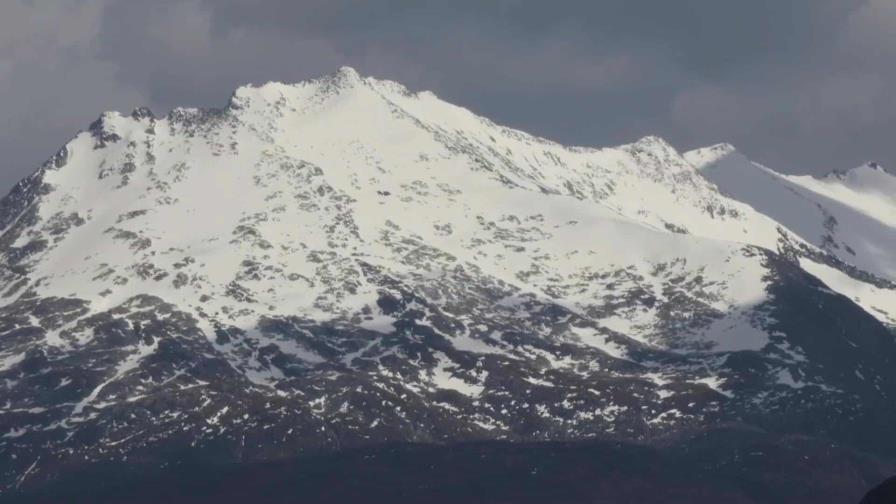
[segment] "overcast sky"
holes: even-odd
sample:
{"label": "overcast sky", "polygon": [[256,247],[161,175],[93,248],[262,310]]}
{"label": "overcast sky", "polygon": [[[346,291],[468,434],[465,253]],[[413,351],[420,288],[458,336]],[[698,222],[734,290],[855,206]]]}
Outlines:
{"label": "overcast sky", "polygon": [[295,81],[330,73],[343,64],[353,66],[363,74],[400,81],[415,90],[426,89],[496,121],[565,143],[600,146],[629,142],[648,134],[662,135],[681,150],[725,141],[776,170],[797,173],[821,173],[874,160],[896,168],[896,0],[471,0],[395,0],[1,0],[0,19],[0,186],[3,190],[28,173],[104,110],[128,111],[145,104],[161,115],[176,106],[222,106],[238,85],[272,80]]}

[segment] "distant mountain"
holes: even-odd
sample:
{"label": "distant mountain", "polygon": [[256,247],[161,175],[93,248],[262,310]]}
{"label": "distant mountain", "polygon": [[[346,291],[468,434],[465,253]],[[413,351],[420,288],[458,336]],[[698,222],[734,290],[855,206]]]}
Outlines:
{"label": "distant mountain", "polygon": [[500,126],[437,98],[343,68],[333,75],[292,85],[273,83],[239,88],[221,110],[176,109],[161,119],[141,107],[128,116],[106,112],[0,202],[0,480],[7,491],[38,489],[47,482],[113,463],[154,471],[182,463],[259,463],[388,443],[599,441],[655,445],[720,429],[804,437],[854,453],[873,484],[896,453],[896,368],[894,260],[892,175],[870,166],[820,180],[774,174],[722,145],[682,155],[658,137],[608,149],[567,147]]}
{"label": "distant mountain", "polygon": [[[896,249],[896,177],[873,162],[847,171],[835,171],[822,178],[783,175],[750,161],[728,144],[687,152],[685,157],[726,194],[748,204],[779,222],[790,231],[827,253],[827,258],[804,254],[800,261],[801,267],[821,279],[833,289],[848,296],[885,324],[896,325]],[[833,258],[842,265],[830,263]]]}

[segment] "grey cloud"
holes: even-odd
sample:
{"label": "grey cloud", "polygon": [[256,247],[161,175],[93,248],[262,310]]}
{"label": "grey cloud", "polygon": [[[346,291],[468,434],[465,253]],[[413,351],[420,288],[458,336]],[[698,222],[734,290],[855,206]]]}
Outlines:
{"label": "grey cloud", "polygon": [[105,109],[128,109],[145,104],[161,112],[178,105],[219,106],[239,84],[272,80],[295,81],[327,73],[347,63],[364,73],[397,80],[417,89],[430,89],[443,97],[495,120],[567,143],[602,145],[631,141],[646,134],[660,134],[682,149],[729,140],[755,159],[781,170],[812,173],[851,166],[872,158],[896,167],[896,149],[891,144],[896,104],[889,99],[896,91],[896,72],[890,68],[896,52],[896,7],[891,0],[702,0],[494,1],[356,0],[158,0],[59,0],[53,4],[14,0],[0,4],[0,144],[5,162],[0,171],[0,186],[8,186],[33,168],[67,137]]}
{"label": "grey cloud", "polygon": [[141,99],[139,92],[116,81],[116,64],[96,58],[93,47],[102,19],[102,4],[96,1],[64,0],[55,3],[12,0],[0,5],[0,121],[0,186],[4,190],[34,169],[80,128],[104,109],[123,107]]}

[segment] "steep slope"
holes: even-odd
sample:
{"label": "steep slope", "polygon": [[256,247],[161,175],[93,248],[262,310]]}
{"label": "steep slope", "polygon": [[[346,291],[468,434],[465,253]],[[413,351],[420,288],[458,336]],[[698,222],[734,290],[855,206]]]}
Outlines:
{"label": "steep slope", "polygon": [[885,323],[896,326],[896,240],[896,177],[872,162],[845,172],[833,172],[822,178],[783,175],[749,160],[729,145],[720,145],[686,153],[685,157],[725,193],[749,205],[779,222],[801,238],[823,250],[827,257],[804,253],[800,261],[803,268],[821,279],[833,289],[848,296]]}
{"label": "steep slope", "polygon": [[779,432],[808,433],[890,453],[896,448],[878,439],[890,423],[896,391],[896,349],[891,333],[873,317],[799,268],[803,256],[831,256],[748,205],[727,197],[669,145],[654,137],[613,149],[569,148],[496,125],[426,93],[412,94],[396,83],[365,78],[348,68],[316,81],[239,88],[223,110],[176,109],[162,119],[141,108],[128,116],[106,113],[0,202],[0,383],[5,403],[0,410],[0,472],[7,487],[21,487],[90,463],[119,460],[161,466],[179,458],[251,461],[388,441],[440,442],[481,439],[531,440],[605,438],[642,441],[736,422]]}

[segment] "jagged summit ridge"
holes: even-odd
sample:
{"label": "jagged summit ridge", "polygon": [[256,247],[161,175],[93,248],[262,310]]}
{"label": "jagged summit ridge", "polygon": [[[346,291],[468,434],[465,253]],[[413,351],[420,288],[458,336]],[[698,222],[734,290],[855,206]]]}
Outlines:
{"label": "jagged summit ridge", "polygon": [[874,161],[870,161],[850,169],[842,170],[834,169],[825,176],[834,177],[842,179],[848,176],[851,172],[858,171],[863,171],[865,170],[894,176],[891,170]]}

